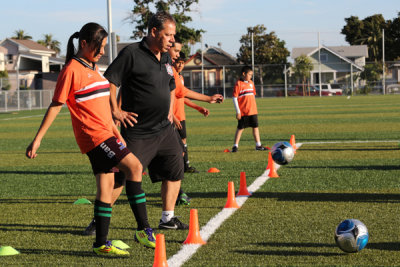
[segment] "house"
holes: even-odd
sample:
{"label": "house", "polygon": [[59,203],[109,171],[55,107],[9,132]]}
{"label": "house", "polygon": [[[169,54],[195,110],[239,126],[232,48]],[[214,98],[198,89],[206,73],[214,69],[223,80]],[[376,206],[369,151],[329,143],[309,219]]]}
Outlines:
{"label": "house", "polygon": [[[0,71],[7,70],[11,87],[11,91],[21,87],[24,88],[41,89],[54,87],[56,78],[64,63],[65,59],[56,57],[56,52],[38,43],[31,40],[23,40],[7,38],[0,42]],[[46,86],[44,85],[43,76],[49,76],[50,84]],[[55,79],[52,76],[51,72],[56,72]],[[17,84],[16,80],[19,80],[21,84]]]}
{"label": "house", "polygon": [[[193,90],[207,94],[222,93],[225,87],[233,87],[238,75],[231,71],[227,71],[225,67],[234,65],[238,65],[236,58],[220,48],[211,46],[203,50],[203,57],[200,51],[191,56],[185,63],[185,69],[181,72],[185,80],[185,86]],[[202,69],[204,77],[202,77]]]}
{"label": "house", "polygon": [[[351,74],[355,75],[363,71],[366,63],[366,58],[368,58],[368,47],[365,45],[357,45],[355,46],[327,46],[315,47],[293,48],[291,56],[294,60],[301,55],[305,55],[310,58],[314,67],[311,72],[310,83],[313,84],[319,83],[319,71],[321,71],[321,83],[337,83],[350,84]],[[319,56],[320,58],[320,65],[319,62]]]}
{"label": "house", "polygon": [[391,69],[392,78],[396,83],[400,83],[400,61],[397,61],[395,62],[388,67],[389,69],[390,71]]}

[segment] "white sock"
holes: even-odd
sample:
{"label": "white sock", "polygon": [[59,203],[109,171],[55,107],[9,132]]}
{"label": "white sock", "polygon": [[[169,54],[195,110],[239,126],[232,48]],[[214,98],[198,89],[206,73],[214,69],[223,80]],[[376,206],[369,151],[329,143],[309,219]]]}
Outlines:
{"label": "white sock", "polygon": [[256,142],[256,146],[261,146],[261,142]]}
{"label": "white sock", "polygon": [[174,211],[162,211],[162,216],[161,220],[165,223],[171,220],[172,218],[173,216],[174,218]]}
{"label": "white sock", "polygon": [[238,144],[234,144],[233,147],[238,147]]}

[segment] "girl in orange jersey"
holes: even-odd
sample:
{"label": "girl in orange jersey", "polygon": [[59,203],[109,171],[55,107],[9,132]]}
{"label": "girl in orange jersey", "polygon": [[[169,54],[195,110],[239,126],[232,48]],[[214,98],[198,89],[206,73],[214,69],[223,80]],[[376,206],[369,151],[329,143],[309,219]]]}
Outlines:
{"label": "girl in orange jersey", "polygon": [[253,75],[252,69],[248,66],[243,66],[241,73],[241,78],[236,82],[233,93],[233,99],[234,105],[236,112],[236,118],[238,121],[238,123],[235,135],[234,142],[231,152],[237,152],[240,139],[243,132],[245,128],[252,127],[253,131],[253,136],[256,143],[255,150],[261,151],[268,150],[261,144],[258,126],[258,114],[256,102],[255,98],[256,90],[254,84],[251,79]]}
{"label": "girl in orange jersey", "polygon": [[[53,99],[43,119],[36,136],[26,150],[26,156],[31,159],[35,158],[42,139],[60,111],[65,102],[70,111],[73,128],[76,140],[81,152],[88,155],[96,179],[97,191],[94,207],[96,226],[96,240],[93,246],[93,250],[97,255],[122,256],[128,256],[129,252],[114,246],[107,239],[112,209],[111,205],[114,182],[114,166],[125,173],[127,181],[126,191],[129,201],[145,203],[144,193],[140,186],[142,178],[142,166],[138,159],[125,147],[125,143],[113,121],[109,102],[110,96],[109,83],[99,72],[96,64],[103,54],[107,39],[107,32],[98,23],[87,23],[80,31],[75,33],[69,38],[67,50],[66,65],[59,74]],[[144,208],[145,216],[136,216],[143,213],[143,206],[141,213],[132,209],[138,222],[142,224],[143,229],[143,233],[151,232],[147,241],[155,243],[155,238],[152,229],[148,226],[146,205]],[[73,42],[74,38],[79,38],[79,47],[76,53]]]}

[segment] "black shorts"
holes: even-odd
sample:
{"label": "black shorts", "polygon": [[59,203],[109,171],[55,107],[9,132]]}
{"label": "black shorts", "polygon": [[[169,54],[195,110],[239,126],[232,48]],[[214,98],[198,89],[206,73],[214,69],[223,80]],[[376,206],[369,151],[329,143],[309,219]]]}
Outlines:
{"label": "black shorts", "polygon": [[238,120],[238,124],[237,129],[242,129],[250,127],[255,128],[259,127],[258,126],[258,116],[256,115],[251,115],[249,116],[242,116],[240,120]]}
{"label": "black shorts", "polygon": [[115,169],[113,169],[126,155],[131,152],[126,148],[124,144],[115,137],[111,137],[90,151],[86,153],[91,163],[92,168],[94,175],[101,173],[109,173],[114,172]]}
{"label": "black shorts", "polygon": [[[123,136],[127,143],[128,148],[139,160],[143,166],[143,170],[148,169],[151,180],[153,183],[165,180],[174,181],[182,180],[184,176],[184,167],[182,159],[183,149],[182,142],[172,124],[166,127],[156,136],[144,139],[131,138]],[[116,182],[119,184],[123,184],[122,171],[116,177]]]}
{"label": "black shorts", "polygon": [[187,138],[186,129],[186,125],[185,120],[181,121],[180,122],[180,123],[182,127],[182,129],[180,129],[176,128],[177,132],[178,132],[181,139],[185,139]]}

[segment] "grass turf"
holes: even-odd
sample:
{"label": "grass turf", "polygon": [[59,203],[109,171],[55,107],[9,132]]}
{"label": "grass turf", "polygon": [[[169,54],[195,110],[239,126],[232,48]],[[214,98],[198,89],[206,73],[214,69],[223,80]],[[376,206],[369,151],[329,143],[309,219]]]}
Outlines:
{"label": "grass turf", "polygon": [[[184,266],[265,266],[282,265],[301,266],[316,265],[365,266],[400,265],[400,239],[398,233],[400,170],[400,157],[398,141],[386,142],[400,139],[400,109],[398,96],[359,96],[348,99],[344,97],[313,97],[257,99],[261,138],[264,145],[270,146],[279,141],[288,141],[291,134],[295,134],[297,143],[304,143],[297,153],[293,162],[278,170],[280,178],[268,180],[234,215],[229,218],[197,253]],[[81,232],[91,220],[93,205],[72,205],[77,198],[86,198],[93,201],[95,197],[95,184],[87,157],[80,154],[73,136],[68,111],[63,109],[43,141],[37,158],[33,160],[24,159],[24,152],[39,126],[44,111],[19,112],[0,114],[0,198],[2,214],[0,222],[0,246],[11,246],[20,251],[21,255],[0,257],[0,265],[81,266],[111,265],[116,266],[148,266],[153,263],[154,251],[138,245],[133,239],[134,220],[124,195],[114,208],[109,238],[122,240],[130,246],[131,257],[127,259],[106,259],[95,256],[90,249],[94,238],[81,236]],[[221,210],[226,203],[227,181],[234,181],[238,190],[240,172],[245,170],[248,185],[264,172],[267,162],[267,153],[255,151],[251,130],[247,129],[243,134],[238,153],[223,153],[224,149],[231,147],[236,125],[233,106],[229,100],[220,105],[203,104],[212,111],[209,118],[203,118],[197,111],[186,109],[190,163],[202,172],[185,176],[183,188],[193,200],[190,207],[198,209],[200,227]],[[347,218],[358,218],[367,225],[370,235],[369,245],[357,254],[345,254],[336,247],[333,237],[334,229],[340,221]],[[144,176],[144,188],[146,193],[150,224],[156,227],[161,214],[160,185],[150,183],[148,177]],[[167,257],[174,255],[180,248],[187,235],[187,231],[158,231],[165,234]],[[185,223],[189,221],[189,207],[177,207],[176,212]],[[210,167],[217,167],[221,173],[206,173]],[[368,141],[368,143],[355,143],[351,141]]]}

